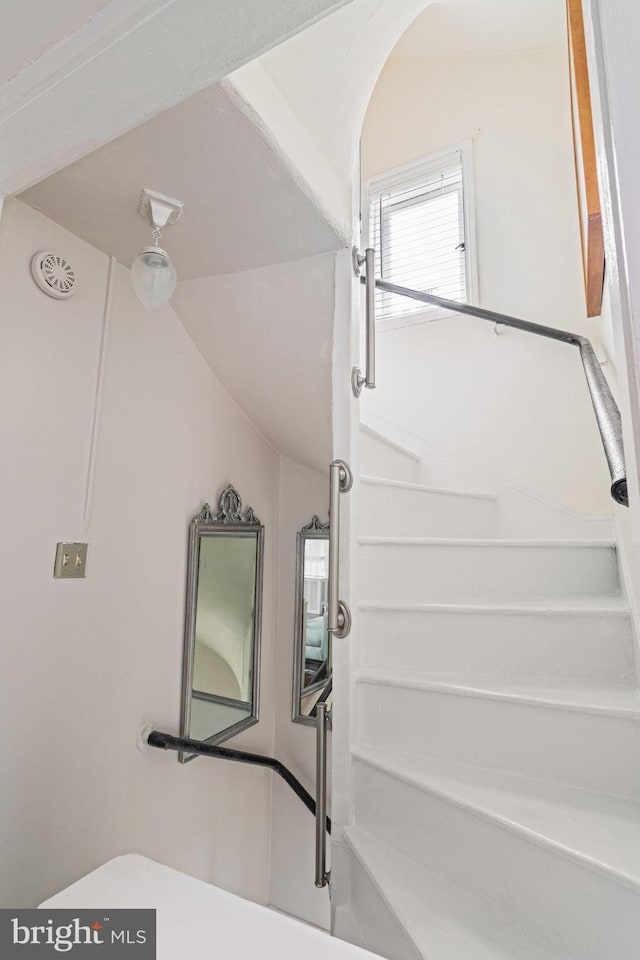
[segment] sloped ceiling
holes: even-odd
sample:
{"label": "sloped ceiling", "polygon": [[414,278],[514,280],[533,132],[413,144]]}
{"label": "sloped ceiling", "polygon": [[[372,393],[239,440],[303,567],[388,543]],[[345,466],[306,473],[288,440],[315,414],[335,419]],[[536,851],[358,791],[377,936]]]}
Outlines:
{"label": "sloped ceiling", "polygon": [[171,303],[208,363],[253,423],[281,454],[324,472],[331,458],[331,349],[333,322],[334,251],[346,242],[279,147],[223,86],[215,85],[159,115],[24,192],[19,198],[126,266],[150,240],[150,225],[136,213],[140,194],[144,186],[184,200],[184,218],[164,232],[162,242],[170,252],[180,281]]}
{"label": "sloped ceiling", "polygon": [[40,0],[6,0],[2,4],[2,28],[0,36],[0,196],[16,194],[165,109],[202,90],[287,37],[350,0],[132,0],[60,0],[47,4]]}
{"label": "sloped ceiling", "polygon": [[199,279],[179,284],[172,304],[194,341],[226,387],[266,438],[284,455],[324,473],[331,459],[331,364],[334,297],[334,257],[330,254],[228,275]]}
{"label": "sloped ceiling", "polygon": [[150,227],[136,212],[143,186],[183,200],[186,208],[182,220],[163,234],[163,243],[170,252],[180,278],[185,280],[261,267],[326,252],[340,245],[339,237],[297,179],[283,156],[217,84],[150,120],[22,193],[20,199],[127,266],[150,240]]}
{"label": "sloped ceiling", "polygon": [[[3,29],[0,33],[0,83],[5,83],[12,80],[39,60],[55,47],[83,28],[86,23],[102,13],[111,0],[64,0],[57,4],[54,16],[43,16],[43,6],[40,0],[20,0],[20,4],[12,4],[11,16],[5,8],[3,19]],[[7,29],[9,16],[11,20],[11,29]]]}

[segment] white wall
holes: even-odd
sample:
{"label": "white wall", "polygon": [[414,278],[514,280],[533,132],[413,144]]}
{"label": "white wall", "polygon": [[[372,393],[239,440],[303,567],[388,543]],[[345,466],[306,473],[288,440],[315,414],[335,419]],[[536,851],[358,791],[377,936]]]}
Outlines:
{"label": "white wall", "polygon": [[416,16],[432,4],[434,0],[349,0],[332,13],[230,74],[222,83],[227,94],[259,127],[268,143],[275,143],[282,158],[288,160],[293,176],[311,196],[349,248],[352,235],[352,192],[353,176],[362,121],[377,77],[394,45]]}
{"label": "white wall", "polygon": [[[480,301],[483,306],[538,322],[584,333],[597,341],[598,325],[586,320],[573,159],[566,56],[554,52],[462,59],[391,58],[379,79],[367,113],[361,144],[364,179],[466,140],[473,140]],[[377,389],[363,396],[362,411],[381,417],[467,463],[576,512],[590,514],[609,513],[608,476],[577,349],[513,331],[496,332],[484,321],[457,317],[379,335]]]}
{"label": "white wall", "polygon": [[[419,13],[433,4],[433,0],[352,0],[348,4],[260,57],[260,62],[343,184],[350,185],[355,163],[361,125],[376,79],[396,42]],[[245,67],[230,76],[232,80],[242,75]]]}
{"label": "white wall", "polygon": [[[328,519],[328,475],[323,475],[282,457],[280,475],[280,537],[278,567],[277,663],[275,693],[276,697],[275,734],[276,753],[313,794],[315,787],[315,728],[291,722],[296,558],[297,533],[316,513],[323,522]],[[314,887],[314,819],[285,784],[276,779],[274,783],[274,798],[272,814],[270,903],[282,910],[328,929],[330,908],[328,889],[319,890]]]}
{"label": "white wall", "polygon": [[[108,263],[107,258],[18,201],[8,201],[0,225],[0,282],[3,304],[0,326],[0,442],[4,460],[0,499],[5,548],[0,565],[3,658],[0,676],[2,791],[0,797],[0,903],[33,905],[117,854],[136,851],[260,901],[268,901],[271,774],[255,768],[199,760],[180,767],[174,755],[136,749],[136,737],[146,721],[176,732],[179,706],[187,532],[189,518],[229,480],[266,525],[261,723],[233,741],[256,750],[272,752],[278,500],[278,458],[222,387],[169,307],[150,315],[136,302],[126,269],[116,266],[107,350],[91,521],[86,533],[81,526]],[[78,293],[68,302],[57,302],[40,293],[29,274],[30,257],[39,249],[56,249],[69,258],[78,274]],[[52,577],[56,541],[78,539],[90,542],[87,580],[61,581]]]}

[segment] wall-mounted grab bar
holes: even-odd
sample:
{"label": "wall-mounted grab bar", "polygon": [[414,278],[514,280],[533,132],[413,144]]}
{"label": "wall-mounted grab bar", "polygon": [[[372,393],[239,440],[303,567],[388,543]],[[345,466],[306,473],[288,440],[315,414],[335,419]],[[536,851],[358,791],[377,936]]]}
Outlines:
{"label": "wall-mounted grab bar", "polygon": [[[202,755],[271,768],[280,776],[296,794],[313,815],[317,816],[317,807],[316,802],[308,791],[283,763],[275,758],[219,746],[202,741],[176,737],[164,732],[153,730],[148,734],[147,741],[150,746],[160,749]],[[326,814],[326,803],[323,812],[318,811],[321,817],[320,824],[324,823],[327,833],[331,834],[331,820]]]}
{"label": "wall-mounted grab bar", "polygon": [[315,886],[319,888],[325,887],[329,881],[329,873],[326,867],[326,832],[322,827],[326,817],[327,787],[327,705],[325,701],[316,703],[317,727],[316,758],[316,812],[315,859]]}
{"label": "wall-mounted grab bar", "polygon": [[[611,478],[611,495],[617,503],[628,507],[627,479],[620,412],[588,338],[573,333],[524,320],[490,310],[428,294],[382,280],[377,278],[374,285],[379,289],[428,304],[562,342],[578,347]],[[364,284],[368,278],[361,278]]]}
{"label": "wall-mounted grab bar", "polygon": [[340,495],[349,491],[352,486],[352,474],[347,464],[341,460],[334,460],[330,466],[329,549],[328,593],[328,632],[334,636],[341,639],[349,634],[351,626],[351,615],[348,605],[339,599],[339,558],[340,536]]}
{"label": "wall-mounted grab bar", "polygon": [[360,276],[360,267],[365,264],[365,275],[362,281],[366,288],[366,359],[365,374],[363,375],[359,367],[355,366],[352,371],[352,388],[355,398],[359,397],[363,388],[372,389],[376,388],[376,369],[375,308],[375,249],[371,248],[366,249],[364,256],[354,247],[352,252],[354,268],[356,275]]}

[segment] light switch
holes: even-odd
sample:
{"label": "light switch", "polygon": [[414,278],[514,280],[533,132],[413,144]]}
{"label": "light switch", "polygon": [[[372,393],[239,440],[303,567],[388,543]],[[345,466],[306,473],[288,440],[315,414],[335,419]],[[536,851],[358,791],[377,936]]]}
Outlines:
{"label": "light switch", "polygon": [[86,575],[86,569],[88,544],[84,543],[58,543],[56,553],[54,569],[54,578],[84,578]]}

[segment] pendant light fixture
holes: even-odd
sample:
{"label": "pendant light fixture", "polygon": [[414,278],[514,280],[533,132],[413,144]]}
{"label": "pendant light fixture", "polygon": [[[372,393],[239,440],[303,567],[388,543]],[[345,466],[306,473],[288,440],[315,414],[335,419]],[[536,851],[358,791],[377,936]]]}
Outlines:
{"label": "pendant light fixture", "polygon": [[144,188],[137,212],[151,223],[153,243],[145,247],[132,263],[131,270],[132,285],[139,299],[147,309],[154,310],[168,303],[175,291],[177,280],[176,270],[166,250],[159,245],[162,228],[175,224],[182,215],[184,204],[180,201]]}

